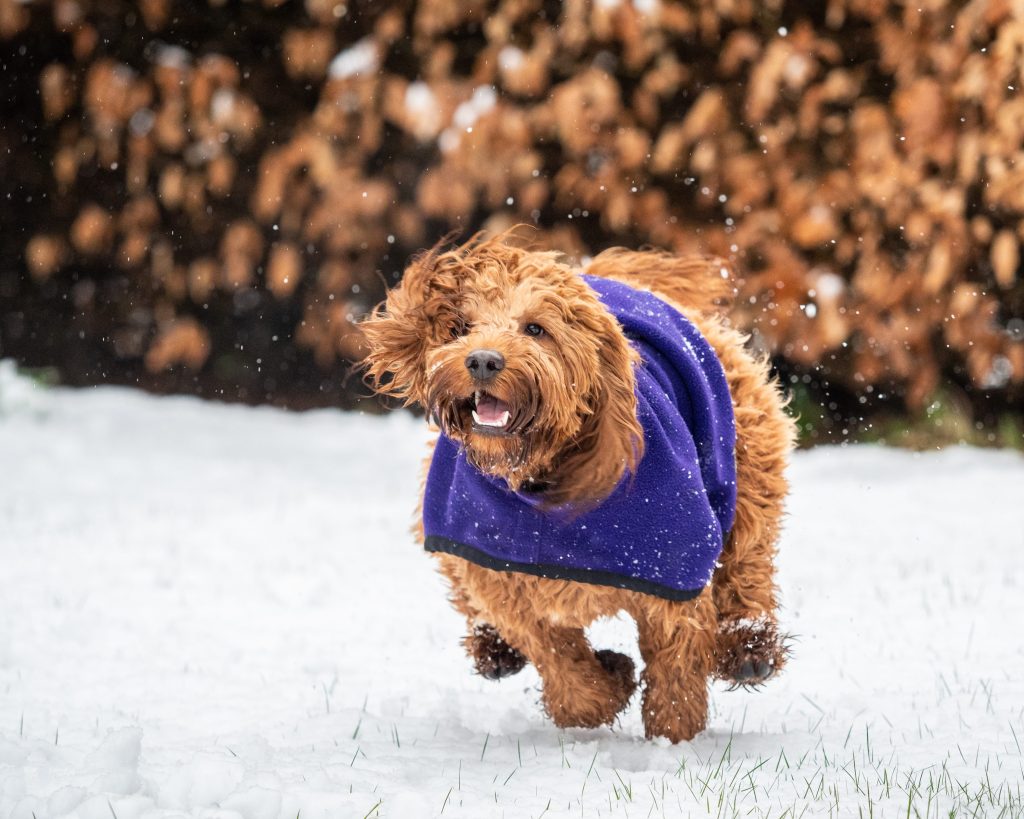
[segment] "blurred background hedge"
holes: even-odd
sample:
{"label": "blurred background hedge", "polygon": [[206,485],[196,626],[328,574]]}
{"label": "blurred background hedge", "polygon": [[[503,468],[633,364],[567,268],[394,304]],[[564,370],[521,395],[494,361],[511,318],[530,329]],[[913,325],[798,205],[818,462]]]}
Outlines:
{"label": "blurred background hedge", "polygon": [[832,0],[816,3],[739,0],[497,0],[493,2],[326,0],[50,0],[0,0],[0,353],[32,366],[53,365],[67,383],[113,382],[296,406],[354,403],[367,392],[350,366],[362,353],[352,322],[377,303],[411,254],[448,232],[533,224],[539,241],[579,258],[615,244],[713,252],[730,259],[739,277],[735,318],[796,390],[798,406],[824,436],[870,426],[879,413],[930,413],[953,401],[969,425],[987,428],[1020,414],[1024,392],[1024,281],[1019,269],[1024,211],[1024,8],[1006,0]]}

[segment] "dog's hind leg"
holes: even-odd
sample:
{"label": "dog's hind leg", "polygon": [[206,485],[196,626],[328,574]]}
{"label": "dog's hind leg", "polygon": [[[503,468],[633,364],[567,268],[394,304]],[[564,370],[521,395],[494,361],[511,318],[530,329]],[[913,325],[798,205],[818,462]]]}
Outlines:
{"label": "dog's hind leg", "polygon": [[690,740],[706,726],[708,699],[708,679],[714,668],[716,645],[717,616],[710,592],[704,592],[696,600],[676,603],[653,598],[639,601],[632,613],[637,621],[640,650],[646,665],[643,675],[644,688],[642,714],[647,738],[662,736],[674,742]]}
{"label": "dog's hind leg", "polygon": [[555,626],[548,621],[533,620],[513,615],[497,624],[500,633],[512,641],[537,668],[543,683],[542,699],[545,710],[558,727],[592,727],[611,724],[619,713],[626,707],[636,688],[633,663],[628,657],[611,651],[594,651],[581,628]]}
{"label": "dog's hind leg", "polygon": [[777,387],[768,380],[767,364],[756,362],[740,349],[726,346],[720,349],[736,408],[736,459],[738,495],[734,522],[713,579],[713,592],[719,620],[717,677],[739,685],[756,685],[781,670],[786,658],[785,641],[776,630],[776,589],[774,583],[774,561],[787,485],[783,472],[792,445],[793,425],[785,414]]}
{"label": "dog's hind leg", "polygon": [[718,643],[716,676],[737,685],[758,685],[782,669],[786,659],[785,639],[778,634],[776,626],[776,601],[774,581],[774,562],[776,523],[765,523],[765,498],[753,499],[741,497],[737,510],[736,522],[713,579],[713,592],[718,612]]}

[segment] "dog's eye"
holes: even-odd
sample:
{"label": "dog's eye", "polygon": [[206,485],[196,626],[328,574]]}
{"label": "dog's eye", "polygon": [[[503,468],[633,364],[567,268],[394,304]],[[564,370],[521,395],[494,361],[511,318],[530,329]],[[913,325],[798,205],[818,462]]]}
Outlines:
{"label": "dog's eye", "polygon": [[464,321],[460,320],[451,326],[450,334],[453,339],[462,337],[468,333],[470,329],[470,325]]}
{"label": "dog's eye", "polygon": [[544,335],[544,329],[539,325],[535,323],[530,323],[525,326],[524,330],[527,335],[538,337]]}

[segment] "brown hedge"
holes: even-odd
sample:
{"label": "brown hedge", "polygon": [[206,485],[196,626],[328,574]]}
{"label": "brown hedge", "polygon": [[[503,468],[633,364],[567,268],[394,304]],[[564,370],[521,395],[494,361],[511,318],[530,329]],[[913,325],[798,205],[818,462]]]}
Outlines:
{"label": "brown hedge", "polygon": [[1019,271],[1024,225],[1024,11],[1010,2],[835,0],[820,4],[715,0],[412,2],[125,0],[0,1],[0,42],[5,56],[4,177],[8,181],[3,252],[14,263],[0,283],[7,310],[0,333],[15,352],[46,341],[31,316],[56,316],[98,355],[147,377],[193,370],[208,383],[244,383],[250,399],[285,389],[300,372],[321,371],[332,384],[361,348],[352,324],[397,276],[408,254],[448,231],[535,224],[539,240],[579,257],[616,243],[705,250],[731,258],[740,277],[735,320],[792,372],[816,372],[860,399],[886,392],[917,408],[946,380],[1006,401],[1019,400],[1024,382],[1024,285]]}

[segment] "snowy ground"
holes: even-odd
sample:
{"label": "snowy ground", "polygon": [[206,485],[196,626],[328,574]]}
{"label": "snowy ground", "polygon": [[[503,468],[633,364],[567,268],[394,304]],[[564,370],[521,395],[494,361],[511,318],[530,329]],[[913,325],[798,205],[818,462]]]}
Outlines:
{"label": "snowy ground", "polygon": [[[709,729],[689,745],[645,742],[636,701],[615,729],[558,731],[541,716],[534,670],[496,684],[473,676],[458,644],[462,624],[446,604],[443,586],[408,534],[424,429],[411,417],[370,418],[327,411],[301,414],[151,397],[119,389],[39,391],[0,368],[0,818],[200,816],[214,818],[669,816],[1021,816],[1024,721],[1024,460],[1014,454],[963,449],[923,455],[873,448],[821,449],[795,457],[794,492],[780,559],[785,625],[800,638],[786,674],[756,694],[715,689]],[[617,620],[594,628],[594,642],[635,654],[631,625]]]}

